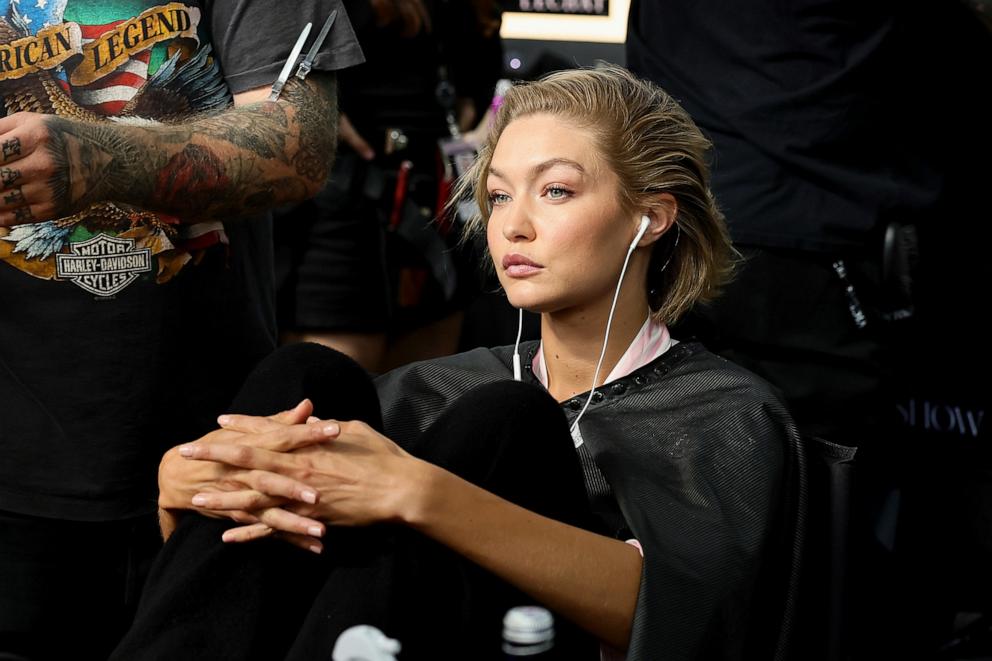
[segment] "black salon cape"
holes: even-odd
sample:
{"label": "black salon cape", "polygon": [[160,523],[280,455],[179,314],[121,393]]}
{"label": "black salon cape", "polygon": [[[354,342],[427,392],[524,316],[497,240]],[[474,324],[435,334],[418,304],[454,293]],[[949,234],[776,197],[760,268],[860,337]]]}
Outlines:
{"label": "black salon cape", "polygon": [[[676,661],[692,659],[783,659],[794,610],[805,505],[805,476],[799,437],[787,412],[766,382],[693,343],[679,343],[653,362],[604,387],[580,420],[583,465],[590,499],[605,528],[618,538],[635,537],[644,548],[644,561],[628,661]],[[511,347],[475,350],[439,360],[417,363],[390,372],[377,381],[387,435],[402,445],[417,437],[457,396],[480,384],[511,378]],[[521,345],[526,380],[537,382],[528,369],[538,343]],[[571,423],[586,398],[586,394],[562,404]]]}

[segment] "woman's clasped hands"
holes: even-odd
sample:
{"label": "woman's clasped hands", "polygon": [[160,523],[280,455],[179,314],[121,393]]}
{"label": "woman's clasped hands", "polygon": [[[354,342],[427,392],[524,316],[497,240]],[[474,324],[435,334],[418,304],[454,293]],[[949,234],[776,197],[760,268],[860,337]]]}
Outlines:
{"label": "woman's clasped hands", "polygon": [[274,535],[304,549],[320,553],[326,524],[352,526],[409,520],[421,489],[419,480],[425,476],[425,464],[363,422],[320,420],[312,416],[313,406],[307,399],[293,409],[271,416],[223,415],[218,418],[220,428],[193,442],[171,449],[161,460],[159,475],[163,535],[171,534],[177,512],[188,509],[216,518],[229,518],[243,525],[224,531],[225,542],[244,542]]}

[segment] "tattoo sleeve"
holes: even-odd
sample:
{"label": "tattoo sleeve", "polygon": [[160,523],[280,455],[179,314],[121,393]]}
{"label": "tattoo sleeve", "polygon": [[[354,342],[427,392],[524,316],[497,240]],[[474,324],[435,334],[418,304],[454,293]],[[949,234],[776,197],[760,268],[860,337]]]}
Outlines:
{"label": "tattoo sleeve", "polygon": [[146,126],[84,122],[53,116],[47,148],[57,167],[49,184],[62,211],[73,214],[96,202],[109,201],[128,203],[147,210],[166,213],[188,221],[228,218],[257,212],[314,195],[323,185],[331,166],[336,145],[337,120],[335,79],[332,74],[312,75],[305,83],[291,78],[279,100],[231,108],[181,124]]}

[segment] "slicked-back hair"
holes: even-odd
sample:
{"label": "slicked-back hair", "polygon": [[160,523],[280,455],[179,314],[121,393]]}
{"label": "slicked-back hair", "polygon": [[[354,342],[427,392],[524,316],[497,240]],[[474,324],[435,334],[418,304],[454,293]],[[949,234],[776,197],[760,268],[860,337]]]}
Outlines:
{"label": "slicked-back hair", "polygon": [[655,319],[672,324],[697,303],[712,300],[733,273],[736,253],[731,245],[726,225],[709,188],[709,171],[706,160],[711,144],[679,104],[660,87],[639,79],[625,69],[612,65],[600,65],[595,68],[566,70],[550,74],[539,81],[515,84],[504,96],[476,163],[459,183],[453,200],[474,196],[481,213],[465,224],[466,238],[484,235],[491,210],[486,187],[493,151],[505,128],[518,118],[541,113],[563,118],[593,134],[602,161],[617,175],[619,182],[619,205],[632,216],[655,206],[659,193],[670,193],[678,203],[675,224],[653,248],[647,279],[648,301]]}

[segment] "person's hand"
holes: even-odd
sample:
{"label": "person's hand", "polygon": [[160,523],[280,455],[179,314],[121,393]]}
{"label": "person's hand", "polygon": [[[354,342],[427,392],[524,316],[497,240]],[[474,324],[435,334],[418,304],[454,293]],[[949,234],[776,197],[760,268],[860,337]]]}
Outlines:
{"label": "person's hand", "polygon": [[[289,509],[296,513],[335,525],[358,526],[380,522],[405,520],[407,511],[415,504],[428,464],[410,455],[392,441],[361,421],[339,422],[339,431],[326,443],[283,452],[245,445],[196,442],[188,446],[187,456],[198,461],[212,461],[246,470],[278,474],[310,486],[320,494],[314,504],[293,504]],[[204,507],[218,511],[243,510],[254,495],[253,490],[197,493]],[[271,534],[273,530],[284,529],[277,523],[259,522],[225,531],[224,540],[231,542],[247,541]],[[246,430],[245,421],[238,416],[231,416],[225,423],[225,429],[232,431]],[[333,420],[316,424],[331,426]]]}
{"label": "person's hand", "polygon": [[350,121],[346,114],[342,112],[339,116],[338,138],[348,145],[363,159],[370,162],[375,156],[375,152],[369,144],[358,132]]}
{"label": "person's hand", "polygon": [[0,119],[0,227],[45,221],[65,214],[72,186],[87,183],[70,181],[69,170],[65,155],[61,159],[55,156],[63,151],[59,148],[60,137],[51,124],[52,116],[31,112],[18,112]]}
{"label": "person's hand", "polygon": [[[317,552],[322,549],[317,539],[324,534],[324,527],[320,522],[283,509],[283,505],[289,502],[316,503],[318,492],[304,484],[281,475],[245,469],[207,461],[190,461],[183,455],[188,444],[171,449],[164,455],[159,468],[159,504],[163,535],[167,538],[175,526],[177,513],[189,508],[210,517],[225,517],[241,523],[266,523],[282,532],[284,538],[298,546]],[[237,443],[239,447],[255,447],[277,452],[297,449],[324,442],[329,438],[328,426],[310,417],[313,407],[307,399],[293,409],[267,418],[247,416],[220,416],[221,424],[230,417],[238,418],[242,431],[219,429],[204,436],[194,443],[206,445]],[[216,491],[234,491],[241,494],[242,507],[235,509],[213,510],[196,496]]]}

